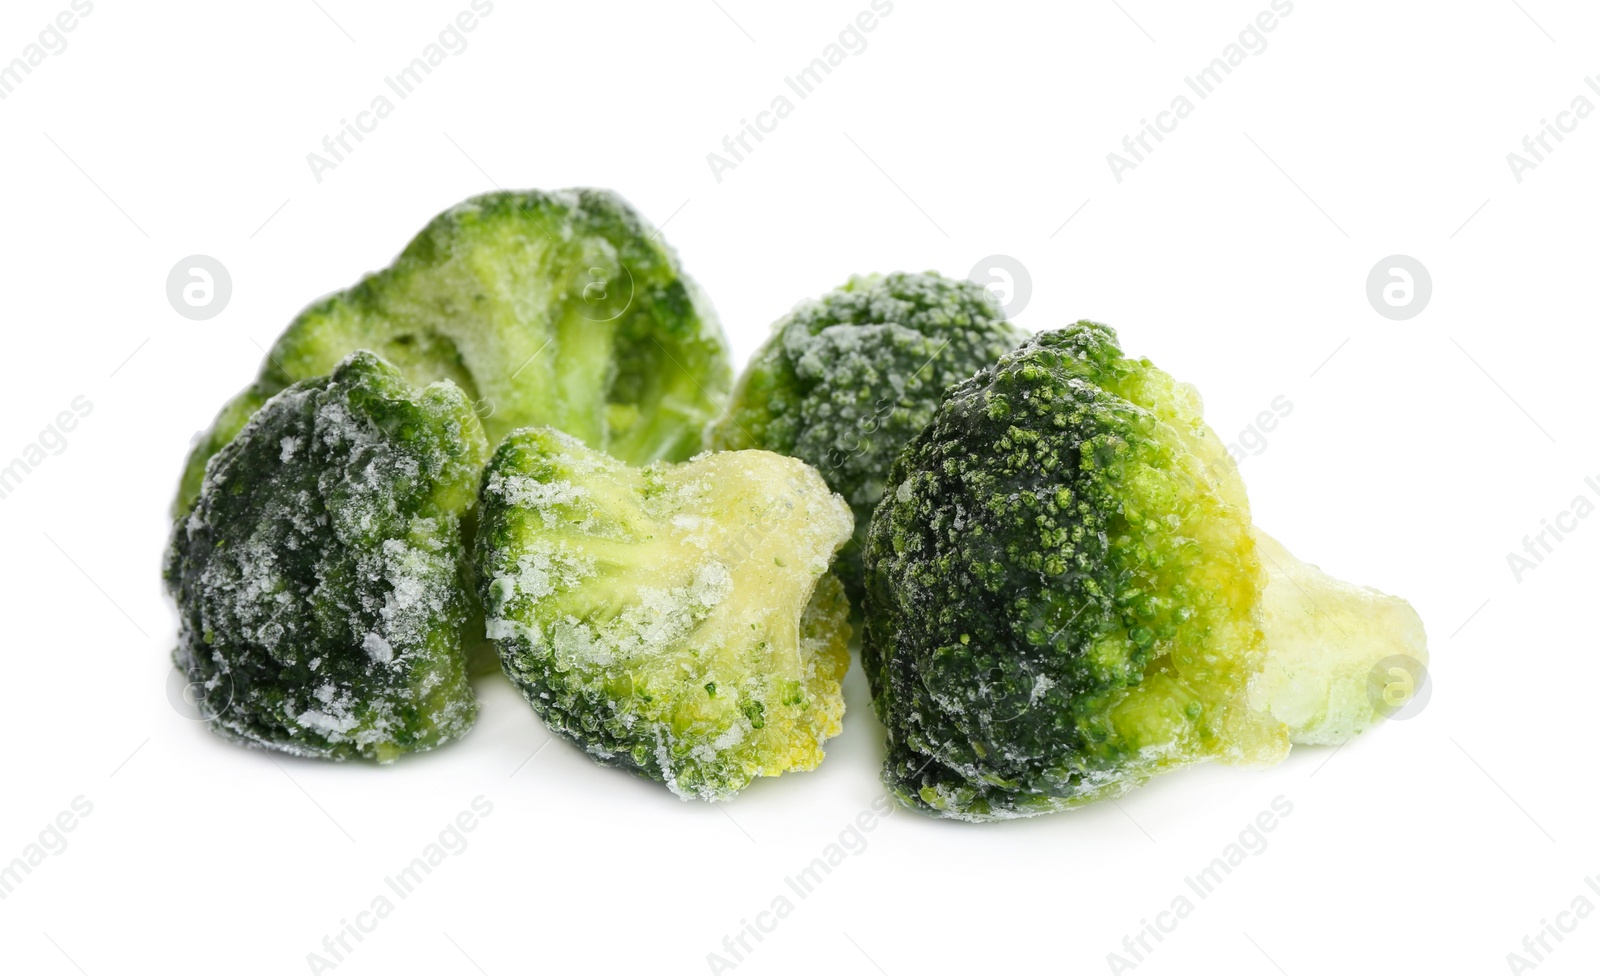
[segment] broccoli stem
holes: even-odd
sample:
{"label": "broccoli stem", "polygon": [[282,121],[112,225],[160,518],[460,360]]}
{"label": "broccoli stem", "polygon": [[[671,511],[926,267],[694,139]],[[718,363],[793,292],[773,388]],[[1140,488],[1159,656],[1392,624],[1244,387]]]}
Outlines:
{"label": "broccoli stem", "polygon": [[[1428,659],[1425,631],[1418,613],[1404,600],[1333,578],[1316,566],[1298,560],[1276,540],[1259,529],[1253,529],[1265,579],[1262,598],[1263,625],[1268,651],[1267,664],[1251,692],[1254,705],[1269,709],[1275,718],[1289,728],[1292,743],[1302,745],[1343,745],[1389,715],[1396,702],[1385,699],[1384,687],[1394,694],[1390,676],[1375,686],[1370,679],[1381,663],[1387,677],[1393,664],[1417,676]],[[1404,684],[1407,676],[1393,673]]]}
{"label": "broccoli stem", "polygon": [[630,425],[614,436],[609,445],[610,452],[629,458],[639,465],[695,453],[699,446],[694,419],[689,410],[698,393],[696,382],[691,375],[669,362],[662,366],[663,381],[653,383],[651,389],[661,397],[654,410],[642,416],[637,416]]}

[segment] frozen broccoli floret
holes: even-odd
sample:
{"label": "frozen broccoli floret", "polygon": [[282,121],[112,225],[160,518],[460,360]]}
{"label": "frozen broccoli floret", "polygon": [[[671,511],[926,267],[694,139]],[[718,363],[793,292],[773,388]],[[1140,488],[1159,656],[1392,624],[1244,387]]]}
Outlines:
{"label": "frozen broccoli floret", "polygon": [[686,459],[699,449],[703,427],[722,408],[731,380],[725,340],[709,302],[681,269],[675,254],[637,212],[612,191],[500,192],[476,197],[438,216],[409,244],[392,266],[304,310],[270,350],[258,381],[227,406],[191,454],[174,510],[185,513],[198,491],[206,462],[271,395],[300,380],[326,375],[340,359],[361,348],[375,352],[398,367],[415,386],[449,378],[472,399],[492,445],[516,427],[552,425],[631,463]]}
{"label": "frozen broccoli floret", "polygon": [[890,465],[904,444],[930,420],[944,390],[996,361],[1026,338],[1027,332],[1009,322],[983,287],[932,273],[857,277],[820,299],[804,302],[775,324],[770,337],[739,378],[728,412],[708,430],[708,446],[717,450],[765,449],[800,458],[820,470],[830,486],[850,503],[856,519],[856,538],[840,555],[836,569],[858,605],[861,595],[861,549],[871,515],[881,497]]}
{"label": "frozen broccoli floret", "polygon": [[890,744],[884,779],[903,802],[944,816],[974,821],[1030,816],[1122,794],[1156,774],[1200,761],[1269,765],[1284,758],[1291,742],[1342,743],[1383,716],[1365,686],[1374,665],[1394,655],[1427,661],[1422,623],[1404,601],[1342,584],[1301,563],[1252,527],[1243,482],[1221,442],[1204,422],[1198,394],[1144,360],[1125,359],[1110,328],[1086,322],[1039,336],[947,394],[932,421],[897,459],[870,529],[865,558],[868,597],[863,660]]}
{"label": "frozen broccoli floret", "polygon": [[515,432],[500,446],[484,476],[476,554],[489,635],[498,645],[504,669],[553,732],[575,742],[601,763],[627,768],[665,784],[682,798],[729,799],[756,777],[814,768],[823,759],[823,743],[841,730],[841,681],[848,667],[849,605],[828,564],[853,531],[850,511],[815,472],[799,461],[760,450],[706,454],[684,464],[633,468],[548,427]]}
{"label": "frozen broccoli floret", "polygon": [[445,381],[414,391],[398,370],[369,353],[356,353],[321,378],[295,384],[268,400],[212,460],[192,511],[176,524],[165,575],[181,616],[175,662],[203,691],[202,711],[216,733],[254,746],[312,758],[393,760],[402,754],[430,749],[466,734],[478,709],[468,678],[464,631],[471,610],[470,569],[461,527],[475,507],[478,478],[489,451],[480,424],[462,390]]}

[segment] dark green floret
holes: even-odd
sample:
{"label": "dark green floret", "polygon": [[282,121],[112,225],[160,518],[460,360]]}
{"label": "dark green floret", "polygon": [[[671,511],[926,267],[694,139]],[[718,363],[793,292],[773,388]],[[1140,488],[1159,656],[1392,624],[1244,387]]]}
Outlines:
{"label": "dark green floret", "polygon": [[725,450],[760,448],[797,457],[816,467],[853,508],[857,527],[855,540],[841,552],[837,570],[857,604],[861,596],[861,549],[871,515],[881,497],[890,466],[902,446],[929,421],[945,389],[990,364],[1021,342],[1028,333],[1007,321],[982,286],[929,274],[895,274],[858,277],[818,300],[804,302],[775,324],[771,336],[739,378],[729,412],[708,431],[708,447]]}
{"label": "dark green floret", "polygon": [[201,709],[215,732],[250,745],[302,756],[392,761],[402,754],[430,749],[466,734],[477,713],[462,642],[473,607],[462,523],[473,511],[478,476],[489,452],[481,426],[462,390],[445,381],[415,391],[397,369],[369,353],[356,353],[323,377],[291,385],[268,400],[212,460],[192,511],[178,522],[167,558],[166,581],[181,614],[175,664],[203,689]]}
{"label": "dark green floret", "polygon": [[867,624],[862,654],[878,712],[890,735],[885,781],[904,802],[946,816],[977,821],[1033,815],[1125,792],[1158,772],[1205,759],[1269,762],[1288,748],[1284,728],[1248,706],[1249,683],[1266,656],[1258,619],[1260,572],[1242,485],[1220,442],[1203,423],[1197,395],[1146,361],[1124,358],[1111,328],[1085,322],[1039,336],[952,390],[894,464],[866,543]]}

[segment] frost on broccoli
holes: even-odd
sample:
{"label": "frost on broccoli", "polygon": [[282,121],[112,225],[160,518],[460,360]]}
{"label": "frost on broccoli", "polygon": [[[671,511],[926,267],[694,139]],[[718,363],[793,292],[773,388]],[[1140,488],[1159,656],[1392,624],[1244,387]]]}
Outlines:
{"label": "frost on broccoli", "polygon": [[414,391],[396,369],[369,353],[356,353],[321,378],[292,385],[266,402],[212,460],[192,512],[177,522],[167,558],[166,579],[181,614],[175,662],[202,690],[201,710],[217,733],[255,746],[301,756],[392,761],[402,754],[430,749],[466,734],[478,708],[468,680],[464,633],[471,610],[469,570],[461,524],[475,506],[477,479],[489,451],[479,422],[463,392],[447,381]]}
{"label": "frost on broccoli", "polygon": [[950,818],[984,820],[1029,816],[1121,794],[1159,773],[1204,760],[1265,765],[1284,758],[1291,742],[1344,742],[1382,717],[1364,689],[1372,665],[1396,654],[1427,660],[1421,623],[1405,602],[1334,581],[1296,560],[1253,527],[1238,470],[1202,417],[1198,394],[1146,361],[1124,358],[1112,329],[1088,322],[1040,336],[948,393],[932,421],[896,460],[866,546],[867,617],[862,657],[890,743],[884,780],[904,802]]}
{"label": "frost on broccoli", "polygon": [[343,358],[357,349],[371,350],[395,365],[415,386],[450,379],[473,400],[492,445],[516,427],[552,425],[631,463],[686,459],[699,449],[702,429],[723,405],[731,380],[725,341],[710,304],[680,268],[676,255],[627,203],[610,191],[500,192],[476,197],[438,216],[410,243],[392,266],[306,309],[270,350],[258,381],[228,405],[192,451],[175,506],[176,515],[186,512],[198,491],[206,462],[270,396],[297,381],[325,375]]}
{"label": "frost on broccoli", "polygon": [[489,636],[497,643],[505,670],[552,731],[580,745],[595,759],[659,780],[683,798],[728,799],[758,777],[814,768],[823,759],[823,743],[840,731],[843,708],[841,682],[848,665],[849,605],[828,564],[853,530],[849,510],[812,469],[794,459],[758,450],[708,454],[681,465],[628,466],[552,429],[516,431],[502,444],[484,475],[476,555]]}
{"label": "frost on broccoli", "polygon": [[861,550],[870,516],[881,498],[889,468],[900,448],[930,420],[944,390],[994,362],[1021,342],[1028,333],[1008,322],[982,286],[933,274],[896,274],[857,277],[819,300],[804,302],[775,324],[771,336],[740,377],[728,412],[708,431],[708,447],[724,450],[760,448],[797,457],[816,467],[853,508],[857,529],[854,543],[841,552],[837,569],[854,600],[860,602]]}

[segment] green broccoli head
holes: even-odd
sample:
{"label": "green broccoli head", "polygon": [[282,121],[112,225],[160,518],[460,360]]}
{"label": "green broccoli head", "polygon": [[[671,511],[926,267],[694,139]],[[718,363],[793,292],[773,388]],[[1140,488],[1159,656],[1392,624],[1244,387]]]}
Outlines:
{"label": "green broccoli head", "polygon": [[774,325],[772,334],[740,377],[728,412],[708,430],[708,446],[717,450],[765,449],[799,458],[816,467],[853,508],[857,528],[854,543],[841,553],[837,570],[857,603],[861,595],[861,549],[872,512],[882,495],[889,468],[902,446],[931,419],[944,389],[991,364],[1022,341],[1028,333],[1008,322],[982,286],[933,274],[894,274],[856,278],[820,299],[803,303]]}
{"label": "green broccoli head", "polygon": [[[1237,468],[1203,418],[1198,394],[1146,361],[1124,358],[1111,328],[1085,322],[1037,337],[948,393],[932,420],[896,460],[866,544],[867,623],[862,657],[890,743],[884,780],[904,802],[951,818],[983,820],[1030,816],[1120,794],[1162,772],[1204,760],[1265,765],[1282,759],[1292,741],[1338,741],[1373,724],[1379,715],[1362,690],[1371,664],[1398,652],[1425,660],[1420,624],[1404,602],[1314,578],[1280,549],[1266,566]],[[1367,618],[1380,605],[1387,615],[1387,627]],[[1303,583],[1307,607],[1288,594]]]}
{"label": "green broccoli head", "polygon": [[848,665],[849,609],[839,582],[827,572],[831,559],[853,530],[849,510],[814,471],[797,460],[758,450],[703,455],[685,464],[633,468],[557,431],[542,428],[515,432],[500,446],[484,476],[476,556],[489,636],[499,645],[503,667],[552,731],[576,743],[601,763],[630,769],[663,783],[683,798],[728,799],[758,777],[814,768],[823,758],[823,742],[839,732],[843,708],[841,682]]}
{"label": "green broccoli head", "polygon": [[463,392],[447,381],[414,391],[396,369],[369,353],[354,353],[326,376],[292,385],[266,402],[212,460],[192,511],[177,523],[166,562],[166,579],[181,616],[175,662],[202,691],[201,709],[216,733],[255,746],[313,758],[393,760],[402,754],[430,749],[466,734],[477,714],[462,639],[472,609],[462,522],[475,506],[477,479],[489,451],[480,424]]}
{"label": "green broccoli head", "polygon": [[702,427],[721,409],[732,379],[725,341],[710,304],[680,268],[676,255],[626,202],[610,191],[498,192],[474,198],[438,216],[409,244],[392,266],[304,310],[270,350],[258,381],[227,406],[190,456],[174,511],[183,515],[197,494],[207,461],[271,395],[300,380],[326,375],[343,357],[358,349],[372,350],[396,366],[415,385],[450,379],[472,399],[492,444],[517,427],[548,423],[632,463],[685,459],[699,450]]}

